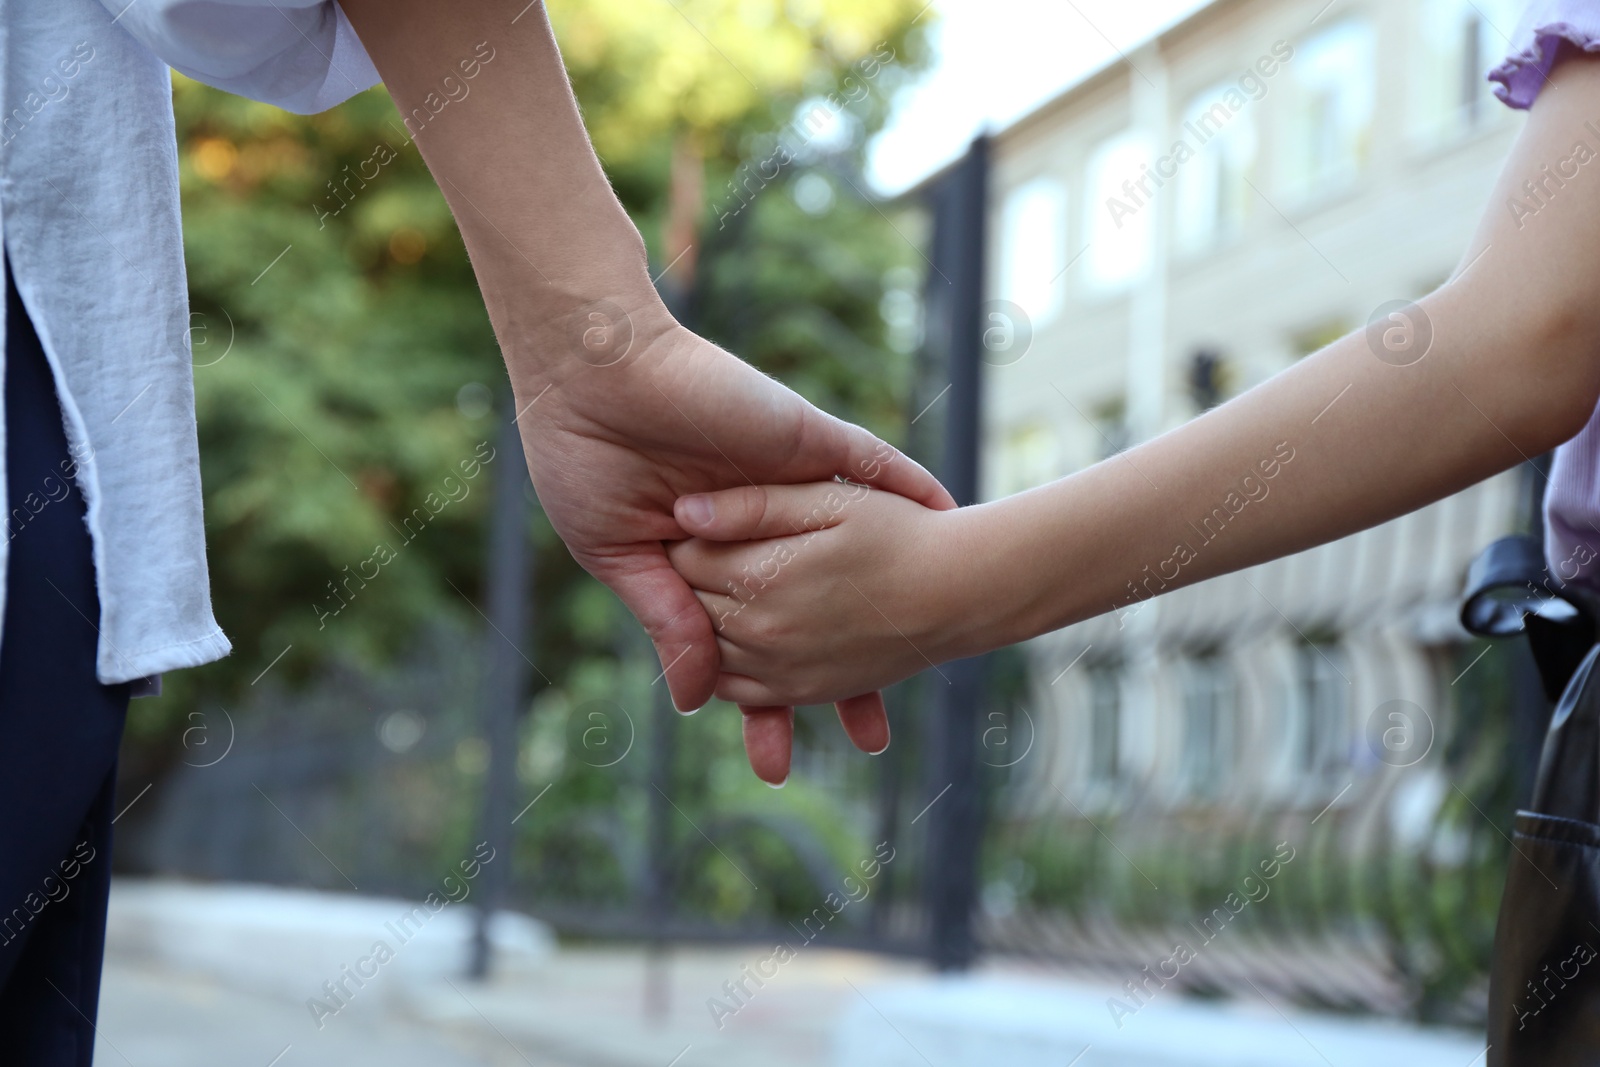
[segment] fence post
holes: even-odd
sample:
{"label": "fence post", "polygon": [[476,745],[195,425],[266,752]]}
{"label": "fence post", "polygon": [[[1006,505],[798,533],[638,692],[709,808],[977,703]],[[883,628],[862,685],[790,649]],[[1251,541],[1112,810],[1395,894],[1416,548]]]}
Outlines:
{"label": "fence post", "polygon": [[[963,158],[934,187],[933,269],[927,284],[927,348],[937,366],[941,355],[948,379],[940,476],[960,506],[977,502],[980,434],[989,138],[980,135]],[[927,679],[932,707],[927,786],[928,847],[925,880],[930,960],[940,971],[968,968],[977,953],[973,927],[982,821],[977,755],[978,713],[983,694],[983,659],[975,658],[945,664]]]}
{"label": "fence post", "polygon": [[503,907],[510,883],[513,846],[512,807],[516,786],[517,716],[526,691],[528,662],[523,649],[528,628],[528,580],[531,553],[526,526],[528,471],[514,414],[514,400],[508,397],[501,405],[501,427],[495,457],[486,573],[486,667],[483,685],[483,729],[489,755],[484,791],[481,834],[493,849],[493,860],[482,867],[469,973],[474,980],[487,978],[491,964],[489,927],[494,911]]}

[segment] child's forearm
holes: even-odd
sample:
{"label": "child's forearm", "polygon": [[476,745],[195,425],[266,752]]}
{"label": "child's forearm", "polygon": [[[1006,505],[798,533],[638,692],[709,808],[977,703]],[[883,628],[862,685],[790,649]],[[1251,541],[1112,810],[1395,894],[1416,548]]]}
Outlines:
{"label": "child's forearm", "polygon": [[1547,450],[1577,433],[1593,410],[1600,390],[1600,301],[1592,292],[1600,273],[1600,174],[1584,170],[1521,227],[1506,206],[1510,197],[1528,198],[1522,185],[1572,155],[1575,140],[1596,143],[1584,122],[1600,123],[1600,61],[1562,64],[1557,92],[1546,92],[1515,147],[1458,278],[1420,302],[1411,324],[1434,335],[1426,357],[1405,366],[1416,351],[1376,356],[1364,331],[1353,334],[1209,414],[1148,443],[1054,484],[976,510],[970,519],[992,563],[973,594],[979,628],[993,628],[972,650],[1020,640],[1173,589],[1323,543],[1406,513]]}
{"label": "child's forearm", "polygon": [[[1521,396],[1503,372],[1463,367],[1468,349],[1494,355],[1483,342],[1469,341],[1429,370],[1387,367],[1375,360],[1356,334],[1225,406],[1137,449],[1060,482],[989,506],[993,558],[1007,563],[994,603],[1010,605],[998,644],[1012,643],[1180,587],[1299,551],[1371,526],[1444,497],[1553,446],[1578,428],[1554,400],[1542,424],[1529,425],[1544,400]],[[1437,322],[1436,301],[1425,302]]]}

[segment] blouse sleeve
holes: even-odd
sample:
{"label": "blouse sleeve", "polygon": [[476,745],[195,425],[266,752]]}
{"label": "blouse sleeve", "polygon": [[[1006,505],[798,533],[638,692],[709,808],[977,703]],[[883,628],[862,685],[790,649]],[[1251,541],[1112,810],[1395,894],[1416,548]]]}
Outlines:
{"label": "blouse sleeve", "polygon": [[374,85],[381,79],[336,0],[101,0],[126,31],[179,73],[221,89],[302,114],[323,111]]}
{"label": "blouse sleeve", "polygon": [[1534,0],[1529,3],[1512,34],[1507,57],[1488,74],[1498,98],[1511,108],[1529,109],[1547,82],[1551,70],[1563,53],[1575,50],[1589,53],[1600,51],[1600,0]]}

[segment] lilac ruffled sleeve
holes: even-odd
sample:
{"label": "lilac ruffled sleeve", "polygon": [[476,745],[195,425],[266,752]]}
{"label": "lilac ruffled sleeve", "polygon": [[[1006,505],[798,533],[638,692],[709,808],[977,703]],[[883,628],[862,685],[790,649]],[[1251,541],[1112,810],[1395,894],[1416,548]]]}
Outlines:
{"label": "lilac ruffled sleeve", "polygon": [[[1563,581],[1600,591],[1600,409],[1596,410],[1583,430],[1574,438],[1557,448],[1544,502],[1545,522],[1545,553],[1551,574]],[[1498,98],[1512,108],[1529,109],[1545,86],[1552,70],[1565,55],[1600,52],[1600,0],[1534,0],[1526,9],[1513,34],[1508,57],[1488,74]]]}
{"label": "lilac ruffled sleeve", "polygon": [[1509,53],[1504,61],[1490,72],[1489,78],[1499,99],[1513,108],[1529,109],[1547,82],[1548,76],[1563,52],[1574,49],[1586,52],[1600,52],[1600,0],[1534,0],[1524,12],[1511,38]]}

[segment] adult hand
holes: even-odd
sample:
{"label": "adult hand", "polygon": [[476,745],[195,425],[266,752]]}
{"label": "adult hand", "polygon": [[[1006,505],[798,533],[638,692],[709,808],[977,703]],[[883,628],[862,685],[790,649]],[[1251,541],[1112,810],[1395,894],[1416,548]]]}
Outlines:
{"label": "adult hand", "polygon": [[[666,558],[663,541],[687,537],[672,516],[677,496],[758,483],[810,482],[841,475],[908,496],[931,507],[955,506],[933,477],[865,432],[819,412],[790,391],[677,325],[661,304],[649,277],[643,241],[611,188],[587,138],[543,5],[532,5],[510,20],[497,4],[448,5],[431,0],[340,0],[343,9],[382,76],[459,223],[517,394],[519,422],[535,488],[556,530],[585,568],[617,592],[654,641],[677,707],[696,709],[712,695],[718,673],[718,650],[710,620]],[[745,708],[746,743],[756,774],[776,784],[788,775],[792,709]],[[840,702],[840,714],[855,743],[875,752],[887,743],[887,720],[877,694]]]}
{"label": "adult hand", "polygon": [[[543,377],[542,393],[523,389],[518,398],[519,421],[533,482],[552,524],[582,567],[613,589],[640,621],[656,647],[676,707],[692,711],[709,699],[718,679],[720,658],[713,624],[685,580],[670,566],[663,543],[690,536],[674,518],[674,502],[682,495],[757,484],[819,481],[839,476],[899,494],[934,509],[954,508],[954,500],[926,470],[865,431],[820,411],[785,387],[674,323],[648,338],[636,320],[657,315],[630,316],[614,305],[577,309],[551,341],[566,353],[565,368]],[[746,749],[755,774],[774,785],[787,779],[792,741],[792,708],[742,705]],[[890,740],[881,696],[875,692],[838,702],[840,720],[855,746],[867,752],[880,752]]]}

